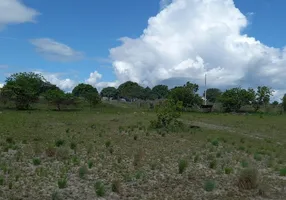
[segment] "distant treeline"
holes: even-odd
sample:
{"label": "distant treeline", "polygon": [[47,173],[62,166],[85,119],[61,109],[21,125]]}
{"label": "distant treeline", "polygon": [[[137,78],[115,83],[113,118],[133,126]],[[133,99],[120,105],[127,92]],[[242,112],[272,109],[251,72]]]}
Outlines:
{"label": "distant treeline", "polygon": [[[75,105],[83,101],[87,102],[92,107],[100,103],[102,98],[115,99],[133,102],[138,100],[151,101],[161,99],[172,99],[175,103],[179,102],[182,103],[183,108],[191,108],[195,106],[200,106],[203,102],[202,97],[198,94],[199,86],[196,84],[188,82],[184,85],[170,89],[165,85],[157,85],[151,89],[148,87],[144,88],[135,82],[128,81],[122,84],[118,88],[112,87],[105,87],[99,94],[98,90],[91,85],[83,83],[78,84],[72,91],[71,93],[66,93],[55,85],[45,80],[45,78],[40,74],[29,72],[24,72],[22,73],[16,73],[7,78],[4,86],[0,91],[0,100],[4,106],[5,105],[12,102],[16,108],[22,110],[31,109],[34,102],[35,104],[39,99],[41,97],[45,98],[48,103],[55,106],[59,110],[61,110],[61,106]],[[217,88],[213,88],[207,89],[206,95],[208,103],[212,104],[218,102],[220,102],[226,112],[237,111],[244,106],[252,106],[254,111],[258,111],[270,104],[270,99],[274,92],[270,87],[264,86],[260,86],[254,90],[253,88],[245,89],[239,87],[228,89],[224,92]],[[286,95],[283,96],[281,104],[276,101],[271,104],[275,105],[281,105],[285,112],[286,108]]]}

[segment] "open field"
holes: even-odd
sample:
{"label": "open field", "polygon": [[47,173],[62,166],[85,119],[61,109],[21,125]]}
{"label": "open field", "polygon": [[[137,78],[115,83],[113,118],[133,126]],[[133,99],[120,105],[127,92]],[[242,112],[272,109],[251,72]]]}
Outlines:
{"label": "open field", "polygon": [[22,111],[4,110],[0,115],[0,199],[46,200],[75,199],[150,199],[196,199],[285,199],[286,171],[285,155],[286,139],[285,115],[243,115],[184,113],[180,119],[187,125],[197,125],[201,127],[189,128],[186,132],[171,133],[149,130],[149,121],[156,117],[155,113],[124,108],[100,108],[83,111]]}

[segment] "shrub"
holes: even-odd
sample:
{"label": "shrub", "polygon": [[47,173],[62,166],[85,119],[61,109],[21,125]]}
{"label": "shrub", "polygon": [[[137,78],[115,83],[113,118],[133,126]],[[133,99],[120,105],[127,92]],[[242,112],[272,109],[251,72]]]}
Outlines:
{"label": "shrub", "polygon": [[282,168],[280,171],[280,176],[286,176],[286,168]]}
{"label": "shrub", "polygon": [[110,147],[111,143],[111,141],[106,141],[105,144],[106,148]]}
{"label": "shrub", "polygon": [[6,140],[7,143],[11,144],[15,144],[15,142],[12,137],[7,137]]}
{"label": "shrub", "polygon": [[215,169],[217,166],[217,161],[216,160],[212,160],[209,164],[209,166],[211,169]]}
{"label": "shrub", "polygon": [[77,144],[75,142],[71,142],[70,147],[72,150],[76,150]]}
{"label": "shrub", "polygon": [[179,174],[182,174],[184,172],[188,165],[187,161],[183,159],[184,160],[180,160],[178,165],[179,169]]}
{"label": "shrub", "polygon": [[247,168],[249,169],[244,169],[239,176],[238,181],[238,186],[240,189],[244,189],[248,190],[257,188],[258,184],[258,170],[253,168]]}
{"label": "shrub", "polygon": [[219,145],[219,141],[216,139],[212,141],[212,145],[217,146]]}
{"label": "shrub", "polygon": [[122,189],[121,184],[119,180],[116,180],[112,182],[112,187],[111,185],[112,191],[113,192],[120,194]]}
{"label": "shrub", "polygon": [[0,185],[4,185],[4,176],[1,175],[0,178]]}
{"label": "shrub", "polygon": [[244,168],[248,167],[249,165],[247,161],[246,160],[242,160],[241,162],[241,166]]}
{"label": "shrub", "polygon": [[64,146],[65,140],[61,139],[57,139],[59,140],[56,140],[55,145],[58,147],[62,146],[63,144]]}
{"label": "shrub", "polygon": [[225,168],[225,174],[229,174],[233,172],[233,169],[231,168]]}
{"label": "shrub", "polygon": [[85,176],[88,172],[88,168],[87,170],[86,166],[83,166],[79,168],[79,177],[83,179],[84,177],[85,179]]}
{"label": "shrub", "polygon": [[67,187],[67,179],[65,178],[61,178],[63,179],[59,179],[58,182],[58,186],[61,190],[62,189]]}
{"label": "shrub", "polygon": [[134,140],[137,140],[138,138],[138,136],[136,135],[134,135]]}
{"label": "shrub", "polygon": [[102,197],[105,195],[105,189],[104,185],[101,181],[97,181],[95,184],[95,189],[97,196]]}
{"label": "shrub", "polygon": [[255,155],[254,153],[254,159],[258,161],[261,161],[262,160],[262,156],[260,154],[256,153]]}
{"label": "shrub", "polygon": [[205,191],[210,192],[214,190],[215,188],[215,182],[212,180],[207,180],[204,185],[204,187]]}
{"label": "shrub", "polygon": [[37,166],[41,164],[41,162],[40,158],[33,158],[33,163],[36,167]]}
{"label": "shrub", "polygon": [[88,162],[88,167],[90,170],[93,166],[93,162],[94,161],[90,160]]}

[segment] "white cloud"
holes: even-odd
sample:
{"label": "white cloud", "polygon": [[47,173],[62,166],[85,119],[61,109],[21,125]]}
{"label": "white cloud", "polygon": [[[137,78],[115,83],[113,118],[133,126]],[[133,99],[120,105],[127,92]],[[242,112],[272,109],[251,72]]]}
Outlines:
{"label": "white cloud", "polygon": [[4,84],[2,83],[0,83],[0,88],[3,88]]}
{"label": "white cloud", "polygon": [[255,87],[259,85],[267,85],[277,90],[285,90],[286,64],[286,49],[278,49],[266,46],[259,41],[242,33],[248,24],[247,17],[240,12],[235,6],[233,0],[173,0],[172,3],[155,16],[150,18],[148,22],[148,26],[139,38],[133,39],[125,37],[121,39],[122,45],[110,50],[110,57],[113,61],[113,68],[120,83],[129,80],[138,82],[142,84],[151,86],[163,82],[167,83],[170,80],[188,80],[199,84],[203,87],[204,81],[204,74],[208,73],[208,86],[223,88],[237,86],[250,87]]}
{"label": "white cloud", "polygon": [[71,91],[77,84],[77,82],[69,78],[64,78],[63,79],[62,74],[58,73],[52,73],[39,71],[35,71],[35,73],[41,74],[47,81],[51,83],[56,85],[57,86],[61,89],[65,91]]}
{"label": "white cloud", "polygon": [[161,0],[160,3],[160,9],[162,10],[166,8],[167,6],[171,4],[172,0]]}
{"label": "white cloud", "polygon": [[37,11],[24,5],[21,0],[0,0],[0,31],[5,25],[12,24],[17,24],[29,22],[35,22],[35,18],[40,14]]}
{"label": "white cloud", "polygon": [[91,85],[94,86],[95,86],[99,79],[100,80],[102,77],[102,75],[96,71],[95,71],[91,73],[90,74],[90,75],[88,79],[84,81],[86,82],[86,83]]}
{"label": "white cloud", "polygon": [[74,61],[82,59],[84,56],[82,52],[77,51],[66,45],[49,38],[40,38],[38,39],[32,39],[30,42],[36,47],[36,51],[46,58],[47,59],[54,61],[59,61],[63,62]]}

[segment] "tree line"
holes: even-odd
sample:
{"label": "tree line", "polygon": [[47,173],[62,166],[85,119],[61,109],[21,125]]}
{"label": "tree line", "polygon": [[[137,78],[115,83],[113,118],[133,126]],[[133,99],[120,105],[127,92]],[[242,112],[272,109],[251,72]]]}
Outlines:
{"label": "tree line", "polygon": [[[33,103],[39,102],[38,101],[41,96],[50,104],[54,105],[57,110],[61,110],[62,105],[76,105],[82,100],[88,103],[91,107],[101,103],[102,96],[108,99],[123,99],[127,101],[145,100],[171,99],[176,103],[181,103],[184,108],[191,108],[196,105],[199,106],[204,102],[202,98],[198,93],[200,87],[196,84],[188,82],[184,85],[175,87],[170,89],[165,85],[157,85],[151,89],[148,87],[144,88],[136,82],[128,81],[122,84],[117,88],[113,87],[106,87],[99,93],[97,89],[89,84],[81,83],[74,88],[70,94],[65,92],[55,85],[49,82],[40,74],[30,72],[14,73],[6,79],[4,87],[0,91],[0,100],[5,104],[8,102],[13,102],[16,108],[20,110],[30,109]],[[253,107],[254,111],[257,111],[271,103],[270,99],[274,92],[270,87],[264,86],[260,86],[255,89],[252,88],[246,89],[239,87],[229,89],[222,91],[217,88],[209,88],[206,92],[208,103],[213,103],[220,102],[225,110],[226,112],[237,111],[243,106],[249,105]],[[285,93],[281,104],[286,112],[286,95]],[[278,105],[278,102],[273,102],[273,105]]]}

